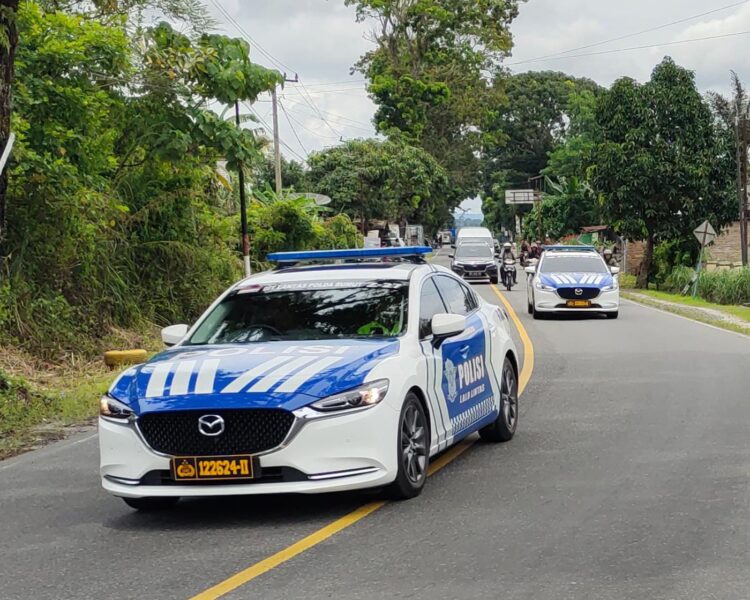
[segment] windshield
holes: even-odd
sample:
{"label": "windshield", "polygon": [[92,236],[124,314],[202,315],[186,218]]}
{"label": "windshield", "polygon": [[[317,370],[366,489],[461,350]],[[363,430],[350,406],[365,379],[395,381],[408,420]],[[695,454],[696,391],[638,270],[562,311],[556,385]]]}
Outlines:
{"label": "windshield", "polygon": [[[244,343],[284,340],[308,340],[350,338],[374,338],[398,336],[406,330],[408,286],[400,282],[346,282],[350,287],[338,287],[334,289],[311,289],[316,283],[281,285],[230,295],[209,314],[190,339],[189,345]],[[304,286],[309,289],[279,289]]]}
{"label": "windshield", "polygon": [[455,255],[457,259],[462,258],[493,258],[493,248],[487,244],[462,244],[457,249]]}
{"label": "windshield", "polygon": [[607,273],[609,272],[603,260],[596,254],[591,256],[579,256],[575,257],[569,256],[546,256],[543,260],[540,269],[540,273]]}

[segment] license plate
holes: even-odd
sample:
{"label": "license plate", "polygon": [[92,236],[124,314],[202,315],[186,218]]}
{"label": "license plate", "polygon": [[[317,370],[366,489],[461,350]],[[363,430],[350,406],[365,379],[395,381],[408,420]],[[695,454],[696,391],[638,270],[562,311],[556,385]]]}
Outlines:
{"label": "license plate", "polygon": [[569,300],[566,304],[567,307],[574,308],[588,308],[591,306],[591,302],[588,300]]}
{"label": "license plate", "polygon": [[177,457],[172,459],[171,464],[172,476],[175,481],[220,480],[252,479],[254,475],[253,457],[248,455],[220,457]]}
{"label": "license plate", "polygon": [[473,277],[480,277],[484,275],[484,272],[472,271],[468,273],[468,276]]}

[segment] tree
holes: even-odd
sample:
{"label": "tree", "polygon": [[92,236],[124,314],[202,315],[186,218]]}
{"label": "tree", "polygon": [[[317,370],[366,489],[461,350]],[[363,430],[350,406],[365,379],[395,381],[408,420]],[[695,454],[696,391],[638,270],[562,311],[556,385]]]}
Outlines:
{"label": "tree", "polygon": [[373,220],[401,221],[416,218],[429,232],[440,226],[447,217],[449,211],[445,199],[449,183],[444,169],[425,151],[397,138],[384,141],[370,139],[348,141],[342,145],[312,154],[309,158],[308,191],[326,194],[333,199],[332,208],[348,215],[361,224],[363,231],[367,231],[369,222]]}
{"label": "tree", "polygon": [[[9,139],[11,124],[11,106],[12,88],[15,71],[15,58],[18,42],[18,35],[17,16],[19,0],[0,0],[0,153],[4,150]],[[8,172],[6,168],[0,175],[0,258],[4,256],[3,244],[6,233],[6,199],[8,183]]]}
{"label": "tree", "polygon": [[597,104],[596,116],[598,129],[593,180],[596,189],[602,196],[604,210],[617,230],[627,238],[645,240],[646,247],[637,280],[638,287],[646,287],[651,272],[655,242],[662,240],[686,239],[700,222],[707,218],[716,226],[724,226],[735,214],[731,191],[731,181],[726,178],[726,150],[716,144],[714,123],[710,109],[697,90],[692,72],[678,66],[668,57],[653,70],[650,81],[642,85],[629,78],[618,79]]}
{"label": "tree", "polygon": [[479,167],[478,156],[487,140],[485,123],[491,116],[491,109],[502,102],[503,92],[501,86],[493,86],[490,74],[502,77],[499,65],[501,59],[509,54],[513,42],[508,28],[518,11],[518,0],[346,0],[346,4],[356,6],[358,19],[377,22],[377,28],[373,33],[376,48],[362,57],[355,67],[369,78],[368,90],[378,107],[375,118],[378,130],[384,133],[397,130],[411,142],[428,151],[446,170],[450,179],[451,191],[448,201],[451,208],[478,191]]}
{"label": "tree", "polygon": [[[492,135],[488,138],[497,141],[487,146],[484,157],[483,172],[483,210],[488,224],[495,228],[514,228],[515,207],[506,206],[504,202],[505,191],[509,189],[524,189],[530,187],[529,179],[544,174],[551,152],[566,142],[568,136],[577,134],[575,125],[577,114],[581,109],[580,98],[594,98],[602,89],[590,79],[573,78],[565,73],[547,71],[521,73],[496,82],[496,86],[503,87],[508,100],[494,106],[493,117],[487,126]],[[558,175],[583,177],[583,173],[561,173]]]}

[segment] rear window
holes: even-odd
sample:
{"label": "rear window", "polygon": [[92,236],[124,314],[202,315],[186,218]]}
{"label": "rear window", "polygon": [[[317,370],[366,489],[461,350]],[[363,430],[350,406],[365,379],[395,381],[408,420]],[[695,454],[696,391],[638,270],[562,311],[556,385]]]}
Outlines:
{"label": "rear window", "polygon": [[189,341],[189,345],[251,343],[284,340],[315,340],[349,338],[382,338],[398,336],[405,332],[407,319],[408,284],[403,282],[378,282],[349,283],[347,287],[320,289],[318,282],[255,288],[229,296],[216,307],[200,325]]}
{"label": "rear window", "polygon": [[545,256],[540,267],[540,273],[607,273],[609,272],[603,260],[597,255],[592,254],[591,256],[559,256],[549,255]]}

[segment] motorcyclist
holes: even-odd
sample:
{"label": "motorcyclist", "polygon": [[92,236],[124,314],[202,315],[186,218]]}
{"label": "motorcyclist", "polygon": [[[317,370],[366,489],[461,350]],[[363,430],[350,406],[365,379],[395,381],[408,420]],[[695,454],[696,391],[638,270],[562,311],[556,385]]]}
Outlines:
{"label": "motorcyclist", "polygon": [[[512,250],[512,244],[506,241],[503,245],[502,252],[500,257],[502,265],[507,261],[512,261],[515,265],[516,258]],[[517,275],[514,267],[513,274],[513,278],[514,284],[517,283]]]}
{"label": "motorcyclist", "polygon": [[602,255],[607,266],[609,267],[618,266],[617,260],[615,258],[613,252],[611,248],[604,248]]}
{"label": "motorcyclist", "polygon": [[537,242],[532,242],[532,243],[529,249],[528,256],[529,259],[539,259],[541,256],[541,249]]}

